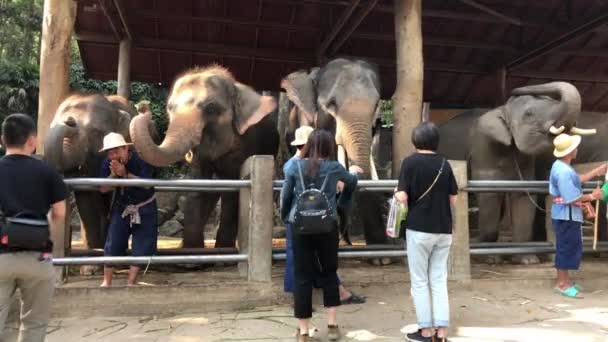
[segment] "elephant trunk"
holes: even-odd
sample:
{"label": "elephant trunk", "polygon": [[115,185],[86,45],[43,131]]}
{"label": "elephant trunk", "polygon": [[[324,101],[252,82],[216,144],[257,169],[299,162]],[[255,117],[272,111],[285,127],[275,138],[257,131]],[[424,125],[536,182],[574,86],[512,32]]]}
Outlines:
{"label": "elephant trunk", "polygon": [[[47,162],[54,166],[57,170],[62,172],[69,171],[78,167],[84,162],[84,153],[79,153],[74,145],[73,138],[78,134],[78,130],[73,119],[65,122],[60,122],[53,125],[49,130],[44,142],[44,157]],[[83,158],[79,158],[81,154]]]}
{"label": "elephant trunk", "polygon": [[151,113],[137,115],[130,124],[130,134],[134,144],[144,160],[153,165],[159,167],[167,166],[184,158],[185,154],[196,144],[200,142],[203,126],[199,117],[196,121],[188,120],[190,116],[198,116],[198,113],[189,115],[172,115],[170,122],[165,138],[160,145],[156,145],[153,140],[150,131]]}
{"label": "elephant trunk", "polygon": [[512,95],[517,96],[525,95],[542,96],[548,96],[559,99],[563,107],[562,116],[555,121],[552,134],[558,131],[563,132],[562,125],[568,130],[574,126],[581,111],[581,97],[576,87],[569,83],[565,82],[552,82],[544,84],[528,86],[517,88],[512,91]]}
{"label": "elephant trunk", "polygon": [[[371,159],[372,127],[372,121],[366,116],[358,115],[347,108],[347,110],[343,109],[338,113],[337,130],[340,134],[339,141],[345,149],[349,160],[349,165],[355,165],[360,167],[365,173],[360,177],[368,180],[371,176]],[[373,113],[374,108],[372,107],[369,113]],[[362,116],[355,119],[350,119],[357,116]],[[342,118],[349,118],[348,122]],[[362,108],[358,107],[359,111]],[[366,111],[362,113],[368,113]]]}

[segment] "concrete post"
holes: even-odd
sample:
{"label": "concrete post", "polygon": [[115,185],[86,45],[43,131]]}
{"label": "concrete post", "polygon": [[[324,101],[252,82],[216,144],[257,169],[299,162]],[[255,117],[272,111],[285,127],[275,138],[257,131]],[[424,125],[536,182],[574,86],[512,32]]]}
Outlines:
{"label": "concrete post", "polygon": [[248,281],[259,282],[271,282],[272,257],[272,234],[274,210],[273,193],[272,185],[274,173],[274,158],[271,156],[265,156],[254,156],[250,158],[251,174],[251,194],[247,250],[249,255],[248,262]]}
{"label": "concrete post", "polygon": [[[455,220],[453,224],[453,239],[449,262],[449,279],[467,283],[471,280],[470,252],[469,235],[468,202],[468,193],[464,191],[459,191],[455,212],[453,216]],[[467,166],[466,161],[460,161],[450,160],[449,162],[453,171],[459,189],[466,187],[468,181],[467,174]]]}
{"label": "concrete post", "polygon": [[[239,206],[237,246],[240,254],[249,254],[249,230],[250,222],[251,200],[251,188],[241,188],[239,192]],[[252,157],[251,157],[246,160],[241,169],[240,179],[251,179]],[[240,262],[238,265],[239,274],[243,277],[248,276],[248,262]]]}
{"label": "concrete post", "polygon": [[130,89],[131,81],[130,77],[131,53],[131,41],[128,39],[124,39],[120,41],[119,50],[119,57],[118,66],[117,81],[118,85],[117,94],[123,97],[128,100],[130,96]]}

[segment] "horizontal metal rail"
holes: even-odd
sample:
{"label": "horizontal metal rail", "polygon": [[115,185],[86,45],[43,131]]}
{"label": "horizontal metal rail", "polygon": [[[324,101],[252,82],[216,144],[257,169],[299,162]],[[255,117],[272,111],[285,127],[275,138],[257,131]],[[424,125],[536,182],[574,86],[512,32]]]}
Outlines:
{"label": "horizontal metal rail", "polygon": [[188,255],[166,256],[154,256],[146,257],[140,256],[136,257],[132,256],[108,257],[66,257],[53,259],[53,264],[57,266],[76,265],[98,265],[102,264],[123,265],[149,265],[165,264],[209,264],[223,262],[242,262],[248,260],[248,256],[244,254],[229,254],[227,255]]}
{"label": "horizontal metal rail", "polygon": [[251,180],[231,180],[209,179],[189,179],[169,180],[147,179],[121,179],[99,178],[72,178],[64,180],[67,186],[74,187],[90,187],[109,186],[132,187],[169,187],[185,189],[196,187],[216,189],[221,188],[233,188],[237,189],[251,187]]}

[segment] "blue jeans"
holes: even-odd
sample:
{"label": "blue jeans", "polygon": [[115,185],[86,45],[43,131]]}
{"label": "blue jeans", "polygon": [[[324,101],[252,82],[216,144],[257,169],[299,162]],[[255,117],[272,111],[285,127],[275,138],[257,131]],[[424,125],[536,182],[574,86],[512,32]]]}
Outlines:
{"label": "blue jeans", "polygon": [[[292,228],[290,223],[286,223],[286,261],[284,277],[284,292],[289,293],[294,293],[295,275],[294,253],[292,239]],[[319,279],[317,278],[314,283],[314,288],[322,288]],[[342,284],[338,276],[338,278],[338,285]],[[315,265],[319,266],[318,263]],[[319,268],[317,267],[317,271]]]}
{"label": "blue jeans", "polygon": [[431,234],[407,229],[406,233],[408,264],[411,281],[411,293],[416,310],[417,322],[420,328],[449,327],[449,306],[447,284],[448,259],[452,238],[452,234]]}

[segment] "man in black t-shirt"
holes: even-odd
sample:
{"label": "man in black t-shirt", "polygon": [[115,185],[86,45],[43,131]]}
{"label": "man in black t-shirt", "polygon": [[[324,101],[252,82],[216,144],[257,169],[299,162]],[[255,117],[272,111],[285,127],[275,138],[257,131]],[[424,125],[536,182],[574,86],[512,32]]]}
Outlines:
{"label": "man in black t-shirt", "polygon": [[[11,114],[2,122],[2,142],[6,149],[6,155],[0,159],[0,208],[6,218],[20,214],[26,214],[30,217],[49,220],[51,238],[57,235],[65,220],[67,191],[62,179],[56,171],[42,161],[33,158],[32,154],[36,147],[36,127],[32,118],[23,114]],[[5,323],[15,290],[19,287],[21,295],[21,322],[19,342],[44,342],[49,316],[50,304],[54,289],[54,273],[51,260],[52,242],[48,241],[46,250],[19,250],[8,247],[8,237],[3,233],[0,242],[0,341],[5,341],[3,335]]]}

